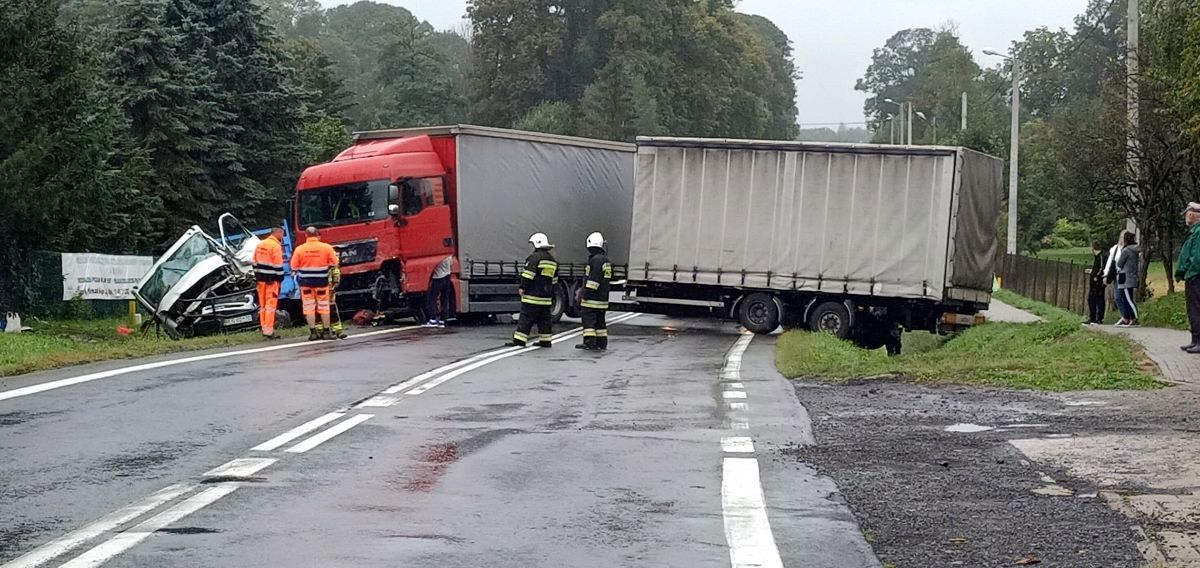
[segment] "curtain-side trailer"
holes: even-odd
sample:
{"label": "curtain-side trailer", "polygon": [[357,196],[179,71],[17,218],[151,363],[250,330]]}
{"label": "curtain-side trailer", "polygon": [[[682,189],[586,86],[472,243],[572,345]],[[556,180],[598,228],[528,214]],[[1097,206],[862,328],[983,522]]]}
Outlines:
{"label": "curtain-side trailer", "polygon": [[886,346],[897,353],[901,328],[946,333],[974,324],[990,303],[1004,162],[996,158],[959,147],[866,145],[639,137],[625,302],[638,311],[716,316],[735,320],[755,333],[769,333],[781,325],[829,332],[871,348]]}

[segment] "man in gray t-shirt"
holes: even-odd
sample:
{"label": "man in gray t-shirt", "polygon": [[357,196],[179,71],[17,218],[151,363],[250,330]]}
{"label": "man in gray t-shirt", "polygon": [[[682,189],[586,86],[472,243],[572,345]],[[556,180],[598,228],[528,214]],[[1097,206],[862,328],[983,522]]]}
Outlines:
{"label": "man in gray t-shirt", "polygon": [[455,258],[451,255],[443,259],[432,271],[430,286],[427,294],[426,313],[426,327],[444,327],[446,320],[451,318],[454,314],[453,291],[453,284],[451,278]]}

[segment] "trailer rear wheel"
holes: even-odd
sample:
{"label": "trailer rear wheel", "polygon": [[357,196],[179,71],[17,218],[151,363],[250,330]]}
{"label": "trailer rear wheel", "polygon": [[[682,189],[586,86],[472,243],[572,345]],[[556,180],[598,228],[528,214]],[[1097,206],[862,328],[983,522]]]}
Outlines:
{"label": "trailer rear wheel", "polygon": [[764,293],[754,293],[747,296],[739,302],[737,311],[739,323],[748,330],[757,334],[768,334],[774,331],[779,327],[780,319],[780,311],[779,306],[773,297]]}
{"label": "trailer rear wheel", "polygon": [[842,339],[848,339],[851,335],[851,324],[849,311],[845,305],[839,302],[830,301],[819,304],[812,310],[809,316],[809,329],[816,332],[826,333]]}

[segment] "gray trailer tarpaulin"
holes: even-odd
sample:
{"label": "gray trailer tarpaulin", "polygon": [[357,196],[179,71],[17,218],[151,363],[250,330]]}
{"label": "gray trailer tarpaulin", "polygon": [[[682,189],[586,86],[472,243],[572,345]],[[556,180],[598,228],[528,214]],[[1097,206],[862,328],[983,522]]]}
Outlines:
{"label": "gray trailer tarpaulin", "polygon": [[989,292],[995,247],[1001,161],[982,154],[947,147],[901,147],[687,139],[639,138],[629,272],[630,280],[708,284],[942,300],[954,286]]}
{"label": "gray trailer tarpaulin", "polygon": [[510,262],[523,260],[530,252],[528,237],[535,232],[545,232],[556,246],[554,253],[560,263],[586,263],[588,254],[584,245],[587,235],[594,231],[601,231],[608,240],[609,253],[615,263],[624,263],[628,257],[633,188],[634,146],[630,144],[538,135],[517,137],[513,132],[464,127],[457,137],[458,187],[457,217],[462,261]]}

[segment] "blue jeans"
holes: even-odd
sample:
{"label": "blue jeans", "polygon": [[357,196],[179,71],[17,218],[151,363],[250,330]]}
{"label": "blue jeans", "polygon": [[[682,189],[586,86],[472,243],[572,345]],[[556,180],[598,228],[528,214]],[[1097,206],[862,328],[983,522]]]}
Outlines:
{"label": "blue jeans", "polygon": [[1138,320],[1138,313],[1136,304],[1134,300],[1135,289],[1127,288],[1124,289],[1118,288],[1115,294],[1115,298],[1117,309],[1124,320],[1131,322]]}

